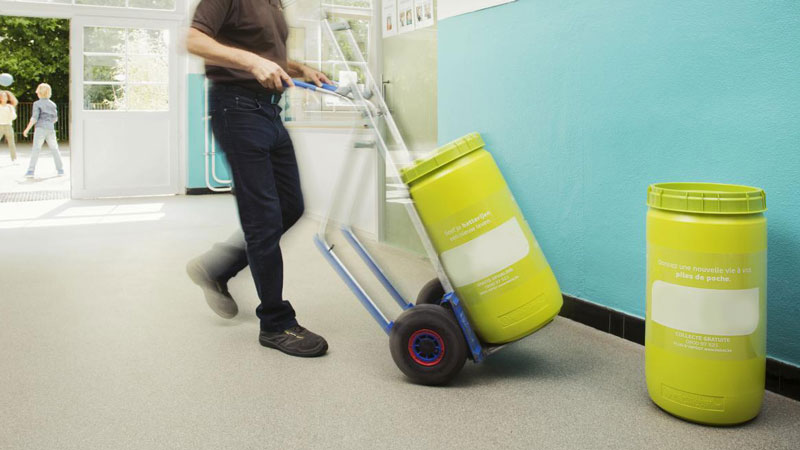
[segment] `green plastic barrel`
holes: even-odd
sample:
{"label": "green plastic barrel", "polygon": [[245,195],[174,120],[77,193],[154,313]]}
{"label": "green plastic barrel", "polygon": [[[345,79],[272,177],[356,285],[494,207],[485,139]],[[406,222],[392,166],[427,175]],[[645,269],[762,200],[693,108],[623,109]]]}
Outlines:
{"label": "green plastic barrel", "polygon": [[431,155],[402,170],[401,177],[409,187],[410,193],[429,236],[478,336],[486,343],[503,343],[513,341],[533,332],[550,322],[559,312],[563,302],[557,281],[492,156],[484,149],[485,143],[476,132],[441,147]]}
{"label": "green plastic barrel", "polygon": [[728,425],[747,421],[758,415],[764,395],[766,335],[766,266],[767,262],[766,201],[764,191],[754,187],[706,183],[664,183],[651,185],[648,191],[647,240],[646,380],[650,397],[662,409],[681,418],[705,424]]}

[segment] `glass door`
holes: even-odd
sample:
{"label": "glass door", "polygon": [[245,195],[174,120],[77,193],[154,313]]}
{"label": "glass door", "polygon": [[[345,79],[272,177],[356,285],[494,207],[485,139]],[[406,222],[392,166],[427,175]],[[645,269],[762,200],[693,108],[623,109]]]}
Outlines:
{"label": "glass door", "polygon": [[72,43],[71,55],[72,77],[72,109],[75,135],[73,147],[74,163],[73,197],[80,198],[172,194],[180,192],[179,147],[178,142],[177,71],[175,39],[177,30],[174,22],[152,20],[114,19],[78,17],[71,23]]}

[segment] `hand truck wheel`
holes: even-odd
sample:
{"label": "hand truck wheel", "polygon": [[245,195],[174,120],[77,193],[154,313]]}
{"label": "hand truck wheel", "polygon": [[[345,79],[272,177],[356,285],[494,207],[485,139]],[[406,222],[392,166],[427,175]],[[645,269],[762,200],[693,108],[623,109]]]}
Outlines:
{"label": "hand truck wheel", "polygon": [[420,305],[404,311],[395,322],[390,334],[390,348],[393,359],[400,370],[414,382],[426,385],[435,385],[447,383],[462,369],[467,357],[467,345],[457,321],[451,312],[438,305]]}
{"label": "hand truck wheel", "polygon": [[434,278],[424,285],[418,294],[416,301],[416,305],[428,304],[432,304],[436,305],[440,304],[445,294],[444,289],[438,278]]}

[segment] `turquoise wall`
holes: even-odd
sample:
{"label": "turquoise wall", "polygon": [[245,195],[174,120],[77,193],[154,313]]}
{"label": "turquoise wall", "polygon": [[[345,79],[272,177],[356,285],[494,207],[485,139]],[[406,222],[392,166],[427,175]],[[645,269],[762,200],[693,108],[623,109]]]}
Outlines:
{"label": "turquoise wall", "polygon": [[642,317],[645,311],[645,201],[647,184],[662,181],[709,181],[755,185],[767,190],[769,211],[768,350],[771,357],[800,364],[800,191],[800,171],[800,1],[615,0],[522,0],[511,4],[445,20],[439,24],[439,140],[443,143],[471,131],[480,131],[498,161],[566,293]]}
{"label": "turquoise wall", "polygon": [[[205,127],[203,118],[205,95],[204,82],[205,78],[203,74],[193,74],[187,74],[187,89],[188,107],[187,128],[188,132],[187,141],[187,188],[206,188],[205,175],[205,164],[204,160],[205,144],[204,135]],[[225,180],[229,179],[228,167],[221,149],[217,146],[216,173],[218,178]],[[213,183],[214,186],[221,186],[221,183]],[[209,129],[209,140],[212,134]]]}

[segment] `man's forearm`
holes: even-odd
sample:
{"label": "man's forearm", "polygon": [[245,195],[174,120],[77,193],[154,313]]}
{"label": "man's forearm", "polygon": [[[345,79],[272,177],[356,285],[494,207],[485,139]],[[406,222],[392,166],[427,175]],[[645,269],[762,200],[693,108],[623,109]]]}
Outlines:
{"label": "man's forearm", "polygon": [[186,47],[189,52],[206,60],[209,64],[241,70],[250,71],[257,56],[250,52],[221,44],[211,37],[199,30],[194,28],[190,28],[186,40]]}

